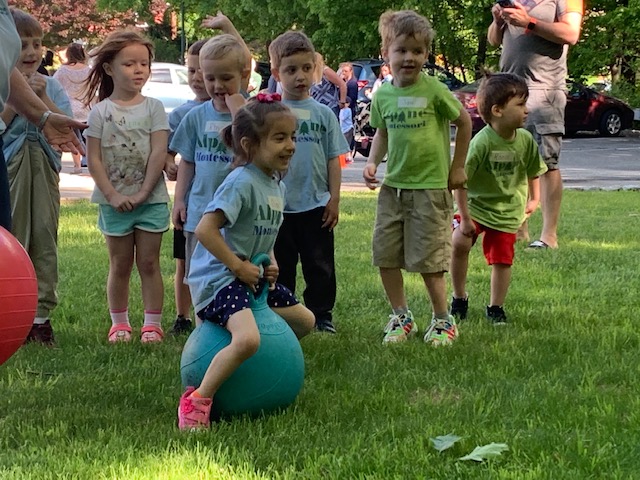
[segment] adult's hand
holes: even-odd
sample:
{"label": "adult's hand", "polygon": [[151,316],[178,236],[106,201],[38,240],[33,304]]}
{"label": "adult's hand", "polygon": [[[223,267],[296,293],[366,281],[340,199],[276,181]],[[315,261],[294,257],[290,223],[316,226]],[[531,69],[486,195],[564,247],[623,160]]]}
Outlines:
{"label": "adult's hand", "polygon": [[59,151],[67,152],[84,155],[85,151],[84,147],[76,135],[74,129],[78,129],[82,130],[88,127],[86,124],[73,119],[67,116],[56,113],[51,113],[45,123],[42,129],[44,135],[53,148]]}

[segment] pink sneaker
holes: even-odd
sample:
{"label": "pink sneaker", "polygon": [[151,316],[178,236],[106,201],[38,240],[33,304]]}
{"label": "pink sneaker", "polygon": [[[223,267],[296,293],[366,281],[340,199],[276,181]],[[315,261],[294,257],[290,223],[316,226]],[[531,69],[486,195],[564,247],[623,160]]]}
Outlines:
{"label": "pink sneaker", "polygon": [[180,399],[178,410],[178,426],[180,430],[188,430],[192,431],[206,429],[210,427],[210,414],[212,403],[212,399],[206,398],[191,397],[191,395],[196,389],[190,385]]}

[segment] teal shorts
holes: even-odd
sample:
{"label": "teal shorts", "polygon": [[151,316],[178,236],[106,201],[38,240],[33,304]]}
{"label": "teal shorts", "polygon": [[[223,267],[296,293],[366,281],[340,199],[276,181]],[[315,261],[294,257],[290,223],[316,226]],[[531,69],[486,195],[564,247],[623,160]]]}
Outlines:
{"label": "teal shorts", "polygon": [[99,204],[98,227],[104,235],[118,237],[126,236],[132,233],[136,229],[152,233],[162,233],[168,231],[170,216],[168,206],[166,203],[141,204],[131,212],[119,212],[110,205],[104,204]]}

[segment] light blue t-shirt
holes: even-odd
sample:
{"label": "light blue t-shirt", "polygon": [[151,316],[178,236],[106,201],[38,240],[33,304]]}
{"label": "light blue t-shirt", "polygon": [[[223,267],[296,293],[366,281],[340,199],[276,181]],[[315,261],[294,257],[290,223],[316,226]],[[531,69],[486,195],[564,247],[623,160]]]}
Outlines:
{"label": "light blue t-shirt", "polygon": [[[21,50],[21,40],[17,32],[13,18],[9,12],[7,0],[0,0],[0,37],[2,40],[2,48],[0,48],[0,111],[4,110],[5,103],[9,95],[9,83],[10,75],[19,57]],[[0,118],[0,134],[5,130],[6,126]]]}
{"label": "light blue t-shirt", "polygon": [[172,110],[169,114],[168,118],[170,130],[169,134],[168,145],[170,145],[174,135],[178,127],[185,115],[195,107],[202,105],[204,102],[196,100],[188,100],[188,101]]}
{"label": "light blue t-shirt", "polygon": [[[268,176],[253,164],[243,167],[239,167],[232,171],[219,187],[212,202],[206,207],[204,214],[220,210],[224,213],[227,221],[223,227],[222,234],[227,244],[235,254],[244,259],[250,259],[260,253],[269,254],[273,249],[279,228],[283,220],[285,185],[276,178]],[[191,260],[188,281],[196,313],[211,303],[219,291],[235,279],[233,273],[198,241]]]}
{"label": "light blue t-shirt", "polygon": [[326,206],[330,198],[328,178],[328,164],[329,160],[345,153],[349,152],[350,148],[343,135],[337,118],[331,109],[311,98],[299,101],[283,100],[284,104],[290,108],[298,118],[298,125],[296,133],[296,149],[288,171],[283,180],[287,188],[285,207],[285,213],[294,213],[303,212]]}
{"label": "light blue t-shirt", "polygon": [[180,154],[183,161],[195,163],[195,169],[192,185],[186,201],[187,205],[187,218],[183,230],[193,233],[207,206],[213,198],[216,190],[230,172],[233,159],[233,152],[225,146],[220,135],[222,130],[232,122],[231,114],[218,112],[213,106],[213,102],[209,101],[201,105],[194,107],[184,117],[180,123],[170,144],[169,149]]}
{"label": "light blue t-shirt", "polygon": [[[52,148],[42,133],[37,127],[20,115],[16,115],[2,135],[3,143],[3,149],[6,163],[9,164],[18,151],[20,150],[26,141],[37,141],[47,156],[51,168],[58,172],[61,170],[61,154]],[[56,79],[49,77],[45,77],[46,83],[46,91],[47,95],[59,109],[69,116],[73,115],[69,98],[61,84]]]}

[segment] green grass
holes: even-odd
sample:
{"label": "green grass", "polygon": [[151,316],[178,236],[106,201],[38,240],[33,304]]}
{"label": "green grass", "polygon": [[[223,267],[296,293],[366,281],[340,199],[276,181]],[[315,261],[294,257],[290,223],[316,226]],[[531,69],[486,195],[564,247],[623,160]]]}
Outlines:
{"label": "green grass", "polygon": [[[179,362],[183,339],[167,338],[163,345],[107,345],[106,336],[109,324],[105,295],[107,257],[103,239],[95,229],[96,207],[84,202],[63,205],[60,229],[60,304],[52,317],[59,345],[53,350],[29,344],[0,367],[0,479],[274,479],[428,479],[617,479],[640,478],[640,366],[640,337],[637,330],[640,211],[637,192],[566,192],[563,210],[560,251],[527,253],[518,245],[512,285],[505,307],[512,321],[506,328],[492,328],[482,316],[489,293],[489,270],[478,247],[472,253],[469,281],[470,319],[461,326],[461,338],[450,348],[432,349],[416,339],[404,345],[381,346],[381,331],[389,311],[376,270],[370,264],[370,239],[375,206],[374,194],[344,194],[336,243],[339,290],[335,313],[338,336],[315,334],[302,341],[306,362],[306,383],[295,405],[282,414],[213,425],[210,433],[184,434],[175,427],[175,412],[181,392]],[[423,331],[431,311],[421,279],[414,275],[405,277],[410,305]],[[165,327],[173,321],[171,237],[166,235],[161,258],[166,290]],[[509,444],[510,451],[484,464],[457,461],[476,446],[495,442]],[[130,308],[134,328],[142,324],[142,313],[138,276],[134,275]],[[430,446],[429,438],[450,433],[464,438],[451,449],[440,454]],[[531,231],[539,232],[539,213],[533,218]]]}

